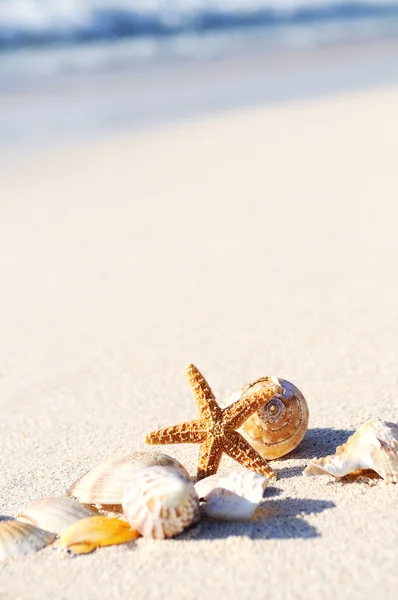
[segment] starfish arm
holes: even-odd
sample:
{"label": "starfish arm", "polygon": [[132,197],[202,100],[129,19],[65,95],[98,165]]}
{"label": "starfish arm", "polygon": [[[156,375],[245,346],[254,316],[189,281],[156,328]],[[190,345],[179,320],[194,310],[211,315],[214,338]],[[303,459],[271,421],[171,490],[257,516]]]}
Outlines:
{"label": "starfish arm", "polygon": [[222,456],[222,447],[218,441],[209,435],[201,446],[200,455],[197,472],[197,476],[198,480],[207,477],[216,473]]}
{"label": "starfish arm", "polygon": [[251,391],[249,387],[242,395],[240,399],[223,410],[223,421],[233,430],[238,429],[249,417],[261,407],[265,405],[279,390],[279,386],[275,383],[271,381],[262,382],[261,387]]}
{"label": "starfish arm", "polygon": [[149,444],[162,444],[185,443],[200,443],[205,440],[207,434],[204,423],[201,419],[184,422],[173,426],[166,427],[150,433],[146,435],[145,442]]}
{"label": "starfish arm", "polygon": [[250,445],[237,431],[231,431],[224,440],[224,446],[223,451],[229,456],[247,468],[269,478],[274,478],[276,475],[268,464]]}
{"label": "starfish arm", "polygon": [[186,368],[186,376],[189,384],[193,391],[200,417],[208,421],[210,420],[215,421],[222,413],[222,409],[218,406],[213,393],[207,381],[201,373],[193,364],[189,364]]}

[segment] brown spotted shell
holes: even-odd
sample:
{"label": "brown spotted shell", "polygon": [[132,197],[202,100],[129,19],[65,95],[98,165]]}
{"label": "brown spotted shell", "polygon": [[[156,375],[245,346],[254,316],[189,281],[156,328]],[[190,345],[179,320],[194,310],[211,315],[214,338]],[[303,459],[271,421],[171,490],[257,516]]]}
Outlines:
{"label": "brown spotted shell", "polygon": [[[302,393],[295,385],[288,381],[280,378],[272,377],[272,379],[282,387],[281,391],[273,396],[263,407],[247,419],[239,431],[251,445],[264,459],[269,460],[280,458],[295,449],[304,437],[308,427],[309,412],[307,403]],[[227,399],[226,406],[237,400],[251,386],[261,387],[261,383],[269,381],[270,377],[263,377],[254,382],[243,387],[240,391],[230,395]]]}
{"label": "brown spotted shell", "polygon": [[126,518],[133,530],[137,530],[142,536],[157,539],[162,539],[172,537],[199,520],[199,497],[192,482],[187,480],[181,473],[167,466],[153,466],[137,473],[131,480],[124,492],[122,501],[123,511]]}

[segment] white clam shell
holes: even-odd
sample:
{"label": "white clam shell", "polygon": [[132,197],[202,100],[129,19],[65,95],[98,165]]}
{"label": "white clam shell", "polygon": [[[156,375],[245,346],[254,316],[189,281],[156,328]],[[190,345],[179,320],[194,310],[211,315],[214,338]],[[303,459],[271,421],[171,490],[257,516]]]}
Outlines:
{"label": "white clam shell", "polygon": [[139,531],[142,536],[160,539],[169,538],[181,532],[199,519],[199,499],[192,482],[188,482],[182,475],[172,468],[155,466],[142,471],[131,480],[124,493],[122,503],[124,514],[132,529]]}
{"label": "white clam shell", "polygon": [[311,461],[304,471],[304,475],[311,476],[329,474],[335,477],[342,477],[356,471],[369,469],[375,471],[388,483],[398,483],[398,425],[377,418],[368,421],[359,427],[357,431],[348,439],[346,443],[338,447],[335,454]]}
{"label": "white clam shell", "polygon": [[58,534],[65,530],[71,524],[79,520],[93,515],[95,513],[87,507],[82,506],[79,502],[71,498],[43,497],[29,503],[19,510],[16,517],[19,521],[32,524],[44,530]]}
{"label": "white clam shell", "polygon": [[40,550],[53,542],[55,538],[54,534],[36,527],[33,525],[14,520],[0,522],[0,561],[15,556],[21,555]]}
{"label": "white clam shell", "polygon": [[200,499],[204,499],[205,503],[202,507],[204,514],[209,517],[220,520],[235,521],[246,521],[251,519],[257,507],[262,500],[265,489],[269,482],[268,478],[262,476],[256,473],[247,471],[243,472],[233,472],[225,477],[215,475],[202,479],[194,485]]}
{"label": "white clam shell", "polygon": [[121,505],[124,490],[134,476],[142,470],[152,466],[164,466],[173,468],[182,475],[185,480],[190,481],[190,477],[184,466],[177,460],[165,454],[158,452],[131,452],[133,453],[113,456],[98,464],[87,472],[75,482],[71,486],[67,491],[67,496],[72,496],[78,499],[82,504]]}

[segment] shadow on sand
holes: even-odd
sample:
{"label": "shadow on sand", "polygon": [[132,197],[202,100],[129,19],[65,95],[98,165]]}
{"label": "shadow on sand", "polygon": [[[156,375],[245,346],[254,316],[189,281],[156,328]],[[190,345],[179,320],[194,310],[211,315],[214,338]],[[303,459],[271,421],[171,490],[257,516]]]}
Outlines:
{"label": "shadow on sand", "polygon": [[[214,521],[204,518],[196,527],[181,534],[176,539],[192,540],[221,539],[229,537],[245,536],[251,539],[288,539],[321,537],[318,530],[304,519],[305,515],[319,513],[335,507],[335,503],[328,500],[301,498],[278,498],[282,491],[271,485],[266,490],[266,500],[257,509],[254,520],[247,523]],[[313,428],[308,430],[304,439],[296,450],[286,456],[286,460],[310,460],[316,457],[321,457],[334,453],[337,447],[346,442],[354,430],[348,430],[328,428]],[[303,464],[283,467],[283,458],[273,464],[279,480],[302,476]]]}
{"label": "shadow on sand", "polygon": [[305,465],[302,464],[293,466],[283,466],[284,460],[306,460],[308,462],[316,457],[322,457],[335,453],[337,447],[347,441],[354,431],[352,430],[345,430],[326,428],[314,428],[308,430],[304,439],[296,449],[284,457],[273,462],[271,464],[280,480],[298,477],[302,475]]}
{"label": "shadow on sand", "polygon": [[291,539],[320,537],[318,530],[304,519],[303,515],[323,512],[325,510],[336,507],[333,501],[294,498],[285,498],[281,499],[273,499],[262,503],[258,508],[252,521],[246,523],[242,522],[221,522],[203,518],[196,527],[185,532],[175,539],[194,540],[223,539],[230,537],[239,537],[244,536],[253,540],[260,539]]}
{"label": "shadow on sand", "polygon": [[349,437],[354,433],[354,430],[347,430],[327,428],[313,428],[308,430],[303,440],[296,449],[287,455],[285,459],[305,459],[310,460],[316,457],[322,457],[330,454],[334,454],[338,446],[346,442]]}

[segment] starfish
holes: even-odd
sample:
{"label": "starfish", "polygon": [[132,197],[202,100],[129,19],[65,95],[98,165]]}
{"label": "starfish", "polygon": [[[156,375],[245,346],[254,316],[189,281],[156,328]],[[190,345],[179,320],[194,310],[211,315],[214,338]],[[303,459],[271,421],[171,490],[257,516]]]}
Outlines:
{"label": "starfish", "polygon": [[199,418],[161,429],[148,434],[145,439],[146,443],[151,444],[195,443],[201,444],[197,476],[198,480],[216,473],[223,453],[229,456],[248,468],[270,478],[276,476],[267,463],[236,430],[255,412],[262,406],[270,401],[280,388],[271,379],[266,386],[263,380],[260,388],[254,384],[246,389],[238,401],[223,409],[218,405],[211,389],[205,378],[193,364],[189,364],[186,369],[186,375],[195,397],[199,414]]}

